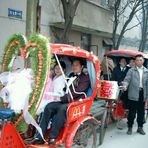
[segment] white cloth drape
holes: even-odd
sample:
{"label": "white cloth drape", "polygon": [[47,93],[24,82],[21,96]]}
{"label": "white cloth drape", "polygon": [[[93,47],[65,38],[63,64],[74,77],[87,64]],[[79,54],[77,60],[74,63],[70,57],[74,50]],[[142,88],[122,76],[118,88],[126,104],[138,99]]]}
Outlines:
{"label": "white cloth drape", "polygon": [[23,110],[26,100],[28,103],[30,93],[32,92],[32,87],[31,87],[33,83],[33,77],[32,75],[33,73],[31,69],[24,69],[20,71],[20,70],[14,72],[10,72],[6,73],[0,75],[0,79],[3,85],[4,83],[5,85],[5,87],[1,90],[0,95],[6,103],[7,101],[9,106],[15,113],[19,113]]}

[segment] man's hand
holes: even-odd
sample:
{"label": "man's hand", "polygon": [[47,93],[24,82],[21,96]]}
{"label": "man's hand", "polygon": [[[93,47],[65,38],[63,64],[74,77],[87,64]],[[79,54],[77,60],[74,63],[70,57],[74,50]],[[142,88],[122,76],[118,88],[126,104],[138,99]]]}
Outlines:
{"label": "man's hand", "polygon": [[127,87],[123,81],[120,83],[119,89],[125,91],[127,90]]}
{"label": "man's hand", "polygon": [[119,89],[125,91],[127,90],[127,87],[125,86],[119,86]]}

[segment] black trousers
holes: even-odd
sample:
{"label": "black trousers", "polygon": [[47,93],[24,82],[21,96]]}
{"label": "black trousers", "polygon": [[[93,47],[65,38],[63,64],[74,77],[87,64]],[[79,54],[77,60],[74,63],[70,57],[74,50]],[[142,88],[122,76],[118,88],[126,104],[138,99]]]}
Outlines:
{"label": "black trousers", "polygon": [[[42,130],[44,138],[46,134],[49,121],[52,119],[52,123],[51,130],[49,137],[49,138],[54,139],[56,139],[61,129],[64,125],[66,121],[66,116],[67,108],[68,104],[63,104],[59,102],[52,102],[48,104],[47,104],[44,110],[44,112],[41,118],[40,122],[40,126]],[[37,132],[35,137],[42,139],[41,138],[41,137],[39,133],[38,134]]]}
{"label": "black trousers", "polygon": [[137,114],[137,119],[138,127],[143,127],[144,120],[145,108],[145,102],[143,100],[143,91],[142,89],[139,93],[139,99],[140,100],[136,101],[129,100],[128,104],[129,112],[128,116],[128,120],[127,124],[128,122],[128,127],[132,127],[134,122],[135,116],[136,118],[136,112]]}
{"label": "black trousers", "polygon": [[128,91],[125,91],[121,93],[120,99],[121,99],[123,103],[123,107],[124,109],[128,109]]}

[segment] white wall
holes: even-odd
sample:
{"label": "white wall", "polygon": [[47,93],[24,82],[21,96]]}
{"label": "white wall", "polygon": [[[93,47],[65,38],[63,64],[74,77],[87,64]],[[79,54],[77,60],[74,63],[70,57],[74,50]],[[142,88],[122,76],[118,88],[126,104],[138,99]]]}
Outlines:
{"label": "white wall", "polygon": [[[86,1],[82,0],[81,0],[78,6],[74,20],[73,24],[79,26],[86,28],[91,29],[98,31],[107,32],[111,33],[112,31],[112,14],[110,10],[107,10],[97,5],[95,5]],[[61,0],[41,0],[42,14],[41,22],[47,25],[60,22],[64,22],[63,15],[62,5],[60,1]]]}
{"label": "white wall", "polygon": [[74,24],[78,25],[79,27],[79,25],[87,28],[93,29],[97,31],[108,32],[108,33],[112,33],[112,12],[109,10],[103,8],[97,5],[92,4],[84,1],[85,0],[82,0],[78,6],[78,7],[75,18],[74,19]]}
{"label": "white wall", "polygon": [[[25,34],[25,27],[26,11],[26,0],[0,0],[0,37],[1,35],[0,40],[0,55],[2,55],[4,46],[5,46],[7,40],[13,33],[20,32]],[[8,8],[11,8],[17,10],[23,11],[22,15],[22,19],[12,18],[8,17]]]}

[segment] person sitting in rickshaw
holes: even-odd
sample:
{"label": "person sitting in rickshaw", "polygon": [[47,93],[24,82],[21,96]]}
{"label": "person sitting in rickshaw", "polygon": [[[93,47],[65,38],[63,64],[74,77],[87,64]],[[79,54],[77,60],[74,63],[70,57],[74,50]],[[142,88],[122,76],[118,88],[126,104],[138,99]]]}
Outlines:
{"label": "person sitting in rickshaw", "polygon": [[[60,98],[60,102],[52,102],[46,105],[40,124],[42,130],[44,138],[47,130],[47,128],[48,124],[51,119],[53,119],[52,122],[50,134],[48,135],[49,141],[48,140],[48,145],[54,144],[57,137],[61,129],[64,125],[66,121],[66,115],[68,104],[71,98],[70,93],[68,93],[63,96],[63,97]],[[78,100],[82,98],[85,98],[84,94],[75,93],[78,92],[82,92],[87,93],[88,90],[90,86],[90,81],[89,76],[83,73],[84,64],[82,60],[78,58],[77,58],[72,61],[72,70],[73,72],[68,76],[71,77],[76,77],[76,78],[73,83],[75,90],[76,91],[74,91],[72,86],[69,87],[71,93],[74,100]],[[33,144],[43,144],[44,142],[41,137],[40,134],[37,133],[33,139],[28,143]]]}
{"label": "person sitting in rickshaw", "polygon": [[119,66],[118,64],[114,69],[112,73],[111,80],[113,81],[117,81],[119,86],[120,84],[121,86],[121,83],[124,79],[129,69],[128,65],[127,67],[127,62],[125,58],[121,58],[119,62]]}
{"label": "person sitting in rickshaw", "polygon": [[[64,61],[59,61],[60,65],[60,66],[59,66],[58,62],[55,63],[53,69],[52,68],[48,77],[47,83],[45,89],[42,100],[41,101],[38,108],[37,109],[36,113],[38,116],[36,119],[37,123],[39,123],[42,117],[42,115],[44,111],[45,106],[49,103],[52,102],[58,102],[60,101],[60,97],[64,96],[65,95],[65,91],[62,89],[64,88],[66,84],[65,83],[65,79],[60,68],[61,65],[61,67],[64,73],[66,70],[66,65]],[[23,138],[29,138],[33,136],[34,136],[35,132],[35,129],[36,131],[37,127],[35,127],[31,124],[29,124],[28,128]],[[49,124],[50,126],[50,123]]]}
{"label": "person sitting in rickshaw", "polygon": [[[119,65],[114,68],[111,78],[112,81],[117,81],[119,86],[122,85],[122,81],[123,81],[127,73],[130,68],[130,67],[127,66],[127,62],[125,58],[121,58],[119,62]],[[120,97],[120,98],[123,102],[123,108],[127,109],[128,107],[128,98],[127,100],[128,96],[128,92],[126,90],[124,93],[123,91]]]}
{"label": "person sitting in rickshaw", "polygon": [[[65,93],[64,90],[63,90],[66,84],[65,83],[65,79],[59,66],[57,62],[54,66],[54,68],[53,73],[50,73],[50,75],[48,79],[47,85],[46,86],[44,95],[42,100],[40,104],[38,109],[37,110],[36,114],[39,115],[43,112],[46,105],[51,102],[58,102],[60,101],[60,97],[64,96]],[[64,73],[66,70],[66,66],[65,62],[61,61],[60,60],[60,64],[63,70]]]}
{"label": "person sitting in rickshaw", "polygon": [[129,60],[129,64],[127,66],[131,68],[134,68],[135,66],[135,59],[133,58]]}

